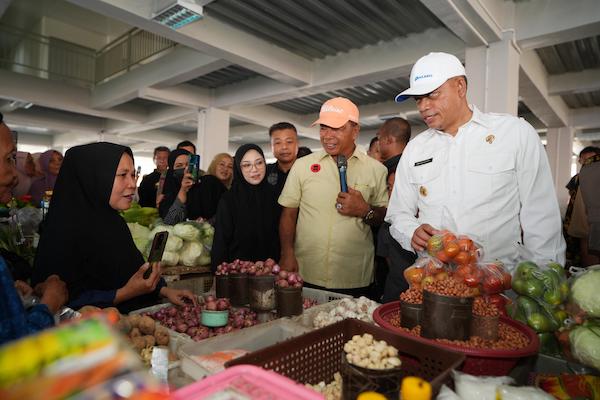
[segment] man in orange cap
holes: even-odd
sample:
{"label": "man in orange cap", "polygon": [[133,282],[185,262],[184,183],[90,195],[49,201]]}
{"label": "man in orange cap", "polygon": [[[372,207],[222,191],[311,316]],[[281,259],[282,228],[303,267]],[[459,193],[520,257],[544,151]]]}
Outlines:
{"label": "man in orange cap", "polygon": [[[280,264],[286,270],[299,270],[308,286],[324,288],[354,295],[365,295],[373,277],[374,250],[371,227],[380,225],[385,214],[388,196],[386,190],[386,168],[380,163],[358,150],[355,142],[360,131],[358,107],[347,99],[338,97],[325,102],[320,111],[319,119],[312,124],[320,126],[320,139],[324,150],[297,160],[291,169],[279,201],[283,208],[280,225],[280,234],[282,250]],[[337,161],[340,154],[347,158],[347,180],[348,192],[340,191],[340,177]]]}

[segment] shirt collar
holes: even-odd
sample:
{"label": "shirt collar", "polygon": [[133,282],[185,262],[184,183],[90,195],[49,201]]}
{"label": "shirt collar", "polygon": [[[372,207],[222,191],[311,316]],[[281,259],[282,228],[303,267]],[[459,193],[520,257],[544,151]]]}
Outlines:
{"label": "shirt collar", "polygon": [[469,105],[469,106],[473,113],[471,120],[467,123],[473,122],[483,126],[484,127],[489,129],[490,128],[490,124],[486,115],[479,110],[475,105]]}
{"label": "shirt collar", "polygon": [[[360,150],[359,145],[356,145],[353,153],[350,158],[351,159],[355,157],[360,160],[362,161],[365,157],[369,157],[364,152]],[[319,156],[319,162],[330,155],[324,150],[321,150],[321,154]]]}

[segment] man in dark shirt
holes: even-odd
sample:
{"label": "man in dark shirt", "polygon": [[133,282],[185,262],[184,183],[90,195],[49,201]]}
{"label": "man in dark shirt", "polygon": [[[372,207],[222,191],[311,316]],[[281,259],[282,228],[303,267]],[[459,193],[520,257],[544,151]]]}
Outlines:
{"label": "man in dark shirt", "polygon": [[389,169],[390,165],[398,164],[401,155],[409,141],[411,136],[411,128],[408,122],[404,118],[396,117],[387,120],[380,128],[377,134],[379,141],[379,151],[384,164]]}
{"label": "man in dark shirt", "polygon": [[168,157],[170,152],[168,148],[164,146],[159,146],[154,149],[154,157],[153,157],[156,168],[152,173],[144,176],[138,190],[139,200],[139,204],[143,207],[157,207],[157,190],[160,180],[161,174],[167,170],[167,165]]}
{"label": "man in dark shirt", "polygon": [[295,126],[287,122],[280,122],[270,126],[269,133],[273,155],[277,160],[276,162],[267,166],[266,177],[267,175],[267,182],[275,188],[277,199],[282,191],[289,171],[297,158],[298,148],[298,138]]}

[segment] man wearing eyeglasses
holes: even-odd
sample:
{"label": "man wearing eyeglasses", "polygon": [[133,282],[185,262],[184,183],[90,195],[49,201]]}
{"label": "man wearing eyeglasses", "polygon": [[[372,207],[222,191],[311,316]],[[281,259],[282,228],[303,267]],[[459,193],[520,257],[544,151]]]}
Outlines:
{"label": "man wearing eyeglasses", "polygon": [[406,250],[423,251],[430,237],[442,228],[456,229],[460,233],[470,235],[482,245],[486,259],[503,261],[510,267],[518,260],[517,243],[521,242],[537,260],[553,260],[564,264],[565,245],[561,232],[561,219],[547,157],[538,135],[531,125],[522,119],[503,114],[483,113],[467,102],[467,81],[464,67],[455,56],[444,53],[430,53],[417,61],[411,71],[409,88],[396,97],[397,102],[413,97],[424,121],[429,128],[409,142],[400,160],[386,218],[391,225],[390,233]]}
{"label": "man wearing eyeglasses", "polygon": [[[387,202],[386,181],[387,168],[357,148],[355,143],[360,129],[358,108],[347,98],[335,98],[323,103],[318,120],[314,124],[320,126],[320,138],[323,150],[296,160],[289,174],[279,201],[283,208],[280,222],[281,254],[280,264],[283,269],[291,271],[298,270],[309,287],[324,288],[355,296],[366,295],[373,278],[374,249],[371,228],[382,223]],[[338,155],[344,155],[347,159],[347,193],[340,191],[340,178],[337,162]]]}

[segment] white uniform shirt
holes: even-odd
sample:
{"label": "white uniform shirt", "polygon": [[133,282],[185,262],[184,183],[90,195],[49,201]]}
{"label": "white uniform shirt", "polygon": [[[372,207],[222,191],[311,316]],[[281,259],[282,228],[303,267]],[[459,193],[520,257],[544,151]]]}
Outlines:
{"label": "white uniform shirt", "polygon": [[467,234],[483,246],[486,260],[498,259],[511,266],[519,259],[516,243],[523,243],[538,261],[553,260],[563,264],[565,260],[565,244],[562,234],[562,222],[546,154],[536,131],[525,120],[503,114],[482,113],[472,105],[473,118],[460,128],[455,136],[431,128],[412,139],[405,149],[397,169],[394,187],[385,220],[391,224],[390,233],[405,249],[412,250],[411,239],[417,227],[426,223],[438,229],[449,228],[459,234]]}

